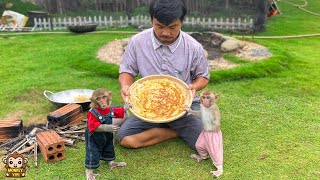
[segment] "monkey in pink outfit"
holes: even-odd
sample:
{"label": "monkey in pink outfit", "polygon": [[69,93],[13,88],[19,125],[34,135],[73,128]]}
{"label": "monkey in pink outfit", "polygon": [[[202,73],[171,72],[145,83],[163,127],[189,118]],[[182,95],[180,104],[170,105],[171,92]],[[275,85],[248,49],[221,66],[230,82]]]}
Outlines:
{"label": "monkey in pink outfit", "polygon": [[223,172],[223,148],[222,133],[220,127],[220,112],[216,102],[219,96],[212,91],[208,90],[204,90],[200,96],[201,107],[199,111],[195,111],[190,109],[191,108],[186,108],[187,112],[201,117],[203,125],[203,130],[200,134],[198,138],[195,146],[197,150],[198,154],[191,154],[191,158],[195,159],[199,162],[209,157],[212,159],[214,166],[218,169],[215,171],[210,171],[211,175],[215,177],[219,177]]}

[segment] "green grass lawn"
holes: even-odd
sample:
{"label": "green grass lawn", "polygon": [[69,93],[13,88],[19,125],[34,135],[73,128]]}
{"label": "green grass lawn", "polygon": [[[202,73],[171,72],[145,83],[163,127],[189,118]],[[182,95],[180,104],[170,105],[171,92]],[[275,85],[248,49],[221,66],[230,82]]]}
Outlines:
{"label": "green grass lawn", "polygon": [[[320,43],[320,36],[304,38],[292,39],[256,39],[257,43],[267,46],[274,56],[266,61],[251,63],[245,63],[241,66],[232,70],[214,71],[208,88],[217,92],[221,96],[218,102],[222,118],[222,128],[224,144],[224,173],[220,179],[320,179],[320,173],[320,117],[320,55],[319,51]],[[123,38],[129,36],[124,34],[91,34],[77,35],[71,34],[5,35],[0,36],[0,75],[1,79],[0,94],[0,119],[16,116],[21,117],[26,125],[36,123],[45,122],[47,114],[55,109],[42,94],[45,89],[55,92],[69,89],[105,87],[113,92],[113,105],[123,105],[120,96],[120,90],[117,80],[119,66],[103,63],[95,57],[98,49],[109,41],[116,38]],[[116,141],[115,146],[117,160],[128,162],[128,167],[115,169],[111,171],[103,162],[97,172],[101,174],[98,179],[211,179],[209,171],[214,169],[210,160],[197,163],[188,156],[195,152],[179,139],[174,139],[163,143],[142,149],[129,149],[121,147]],[[30,166],[24,179],[85,179],[84,168],[85,149],[84,143],[78,142],[79,149],[67,148],[65,153],[67,158],[58,162],[46,164],[40,155],[38,168],[33,167],[33,162],[30,156]],[[320,17],[306,13],[288,4],[277,2],[283,14],[271,18],[268,22],[266,31],[256,36],[277,35],[295,35],[320,33]],[[316,0],[310,0],[306,9],[320,13],[320,2]],[[4,165],[0,167],[0,178],[5,178]],[[290,1],[301,5],[303,1]]]}

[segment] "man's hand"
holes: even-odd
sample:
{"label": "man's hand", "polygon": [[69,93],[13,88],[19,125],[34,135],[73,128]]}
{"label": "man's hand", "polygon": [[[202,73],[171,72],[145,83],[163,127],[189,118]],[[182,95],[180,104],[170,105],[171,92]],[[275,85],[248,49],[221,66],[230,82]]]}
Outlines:
{"label": "man's hand", "polygon": [[197,77],[192,83],[188,85],[188,89],[191,90],[192,90],[193,97],[197,96],[196,95],[196,92],[201,90],[206,87],[207,83],[208,85],[209,80],[203,77]]}
{"label": "man's hand", "polygon": [[131,86],[126,85],[122,87],[121,92],[121,96],[124,102],[126,103],[126,97],[129,96],[129,87]]}
{"label": "man's hand", "polygon": [[193,84],[189,84],[187,89],[191,90],[192,91],[193,99],[196,95],[196,92],[195,85]]}

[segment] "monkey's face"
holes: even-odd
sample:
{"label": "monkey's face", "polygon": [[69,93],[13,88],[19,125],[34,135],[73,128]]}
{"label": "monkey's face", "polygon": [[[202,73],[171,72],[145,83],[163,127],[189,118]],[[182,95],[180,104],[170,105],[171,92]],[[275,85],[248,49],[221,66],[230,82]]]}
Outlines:
{"label": "monkey's face", "polygon": [[90,107],[95,108],[99,108],[104,109],[108,108],[111,104],[112,93],[111,92],[106,90],[102,88],[97,88],[93,93],[91,98],[90,99],[92,103],[91,102]]}
{"label": "monkey's face", "polygon": [[8,164],[10,168],[21,168],[23,164],[23,159],[21,157],[13,158],[15,157],[10,157],[8,160]]}
{"label": "monkey's face", "polygon": [[212,104],[212,97],[208,95],[202,95],[201,98],[202,103],[204,107],[209,108]]}
{"label": "monkey's face", "polygon": [[100,108],[103,109],[105,109],[109,107],[109,103],[108,105],[109,100],[108,97],[109,99],[108,95],[104,94],[104,95],[96,97],[95,100]]}

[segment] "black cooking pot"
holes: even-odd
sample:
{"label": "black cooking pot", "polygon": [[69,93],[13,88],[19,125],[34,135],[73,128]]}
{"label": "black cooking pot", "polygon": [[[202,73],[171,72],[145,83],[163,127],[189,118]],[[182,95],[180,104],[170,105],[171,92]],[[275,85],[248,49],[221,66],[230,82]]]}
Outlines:
{"label": "black cooking pot", "polygon": [[97,27],[97,24],[95,23],[81,23],[83,24],[72,25],[68,25],[67,27],[71,32],[78,33],[82,33],[95,31]]}

